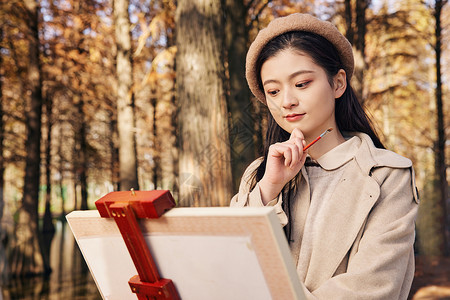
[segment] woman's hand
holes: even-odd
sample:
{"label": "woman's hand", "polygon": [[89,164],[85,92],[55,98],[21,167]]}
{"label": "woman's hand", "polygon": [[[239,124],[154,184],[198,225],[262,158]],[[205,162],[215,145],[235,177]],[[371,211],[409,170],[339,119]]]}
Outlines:
{"label": "woman's hand", "polygon": [[281,143],[272,144],[269,148],[265,173],[259,184],[262,200],[265,205],[279,194],[286,183],[290,181],[300,170],[306,159],[306,153],[303,152],[303,148],[306,144],[302,133],[299,129],[295,128],[292,132],[289,140]]}

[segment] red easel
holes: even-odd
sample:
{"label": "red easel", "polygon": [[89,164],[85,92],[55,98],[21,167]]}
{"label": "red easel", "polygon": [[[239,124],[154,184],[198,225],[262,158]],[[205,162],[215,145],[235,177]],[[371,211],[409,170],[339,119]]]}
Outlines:
{"label": "red easel", "polygon": [[143,191],[131,191],[125,192],[112,192],[99,199],[95,203],[101,217],[109,218],[113,218],[118,226],[138,273],[129,280],[129,284],[133,292],[136,293],[139,300],[179,300],[180,297],[173,283],[170,279],[161,278],[155,264],[152,256],[145,241],[137,219],[140,218],[158,218],[167,211],[175,206],[175,202],[169,191],[165,190]]}

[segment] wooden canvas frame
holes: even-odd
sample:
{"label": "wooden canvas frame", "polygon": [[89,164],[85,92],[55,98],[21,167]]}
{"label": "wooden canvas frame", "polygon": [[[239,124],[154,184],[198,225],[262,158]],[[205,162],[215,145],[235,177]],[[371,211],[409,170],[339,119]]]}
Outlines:
{"label": "wooden canvas frame", "polygon": [[[158,219],[139,220],[142,231],[162,277],[173,281],[182,299],[259,299],[305,299],[292,259],[286,239],[273,208],[246,208],[211,207],[207,208],[173,208]],[[113,219],[101,218],[98,211],[75,211],[67,215],[67,220],[99,289],[104,299],[137,299],[128,286],[128,280],[137,273],[118,228]]]}

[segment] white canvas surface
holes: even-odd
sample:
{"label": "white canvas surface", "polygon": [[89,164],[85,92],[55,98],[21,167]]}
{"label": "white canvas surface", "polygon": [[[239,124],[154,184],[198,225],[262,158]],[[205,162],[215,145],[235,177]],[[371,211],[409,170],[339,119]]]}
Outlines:
{"label": "white canvas surface", "polygon": [[[152,252],[162,278],[170,278],[175,284],[177,289],[184,299],[271,299],[262,271],[252,248],[250,237],[192,236],[146,236],[146,240],[150,242]],[[137,273],[123,241],[120,237],[97,237],[79,239],[79,244],[82,249],[105,299],[136,299],[128,285],[128,280]],[[115,276],[109,275],[116,272]]]}

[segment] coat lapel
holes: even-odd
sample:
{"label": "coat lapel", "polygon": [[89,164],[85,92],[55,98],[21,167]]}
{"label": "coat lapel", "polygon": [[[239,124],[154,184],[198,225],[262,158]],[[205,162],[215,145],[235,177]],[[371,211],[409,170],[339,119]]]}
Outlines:
{"label": "coat lapel", "polygon": [[318,232],[322,233],[322,237],[315,240],[307,273],[305,280],[305,285],[312,291],[318,287],[326,280],[332,277],[337,268],[345,256],[352,246],[371,209],[378,198],[380,191],[379,186],[373,178],[363,173],[354,159],[347,168],[343,175],[326,208],[321,215],[318,224]]}

